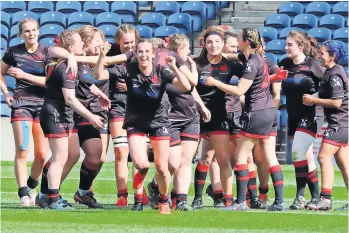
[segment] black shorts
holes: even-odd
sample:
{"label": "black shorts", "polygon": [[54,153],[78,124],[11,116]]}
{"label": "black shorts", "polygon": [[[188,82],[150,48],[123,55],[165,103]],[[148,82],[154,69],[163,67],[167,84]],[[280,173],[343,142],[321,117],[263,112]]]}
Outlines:
{"label": "black shorts", "polygon": [[[109,130],[108,113],[110,112],[106,111],[102,111],[104,112],[94,113],[97,115],[103,118],[104,124],[103,128],[98,130],[100,134],[110,134]],[[74,114],[74,120],[77,126],[79,130],[81,125],[82,126],[91,125],[93,129],[94,128],[89,121],[85,118],[84,118],[77,114]]]}
{"label": "black shorts", "polygon": [[243,112],[240,118],[240,123],[242,128],[240,132],[240,134],[247,137],[256,138],[260,139],[267,138],[272,134],[272,130],[276,130],[274,128],[276,124],[276,128],[277,130],[277,118],[278,116],[276,108],[270,108],[266,109],[263,109],[255,111],[243,111]]}
{"label": "black shorts", "polygon": [[215,118],[217,119],[211,118],[210,122],[203,122],[201,119],[200,126],[200,131],[201,137],[206,137],[212,135],[229,135],[229,124],[227,119],[225,115],[224,118]]}
{"label": "black shorts", "polygon": [[95,138],[101,138],[101,134],[100,130],[99,130],[95,128],[90,124],[81,124],[83,125],[78,125],[77,129],[79,130],[77,132],[78,134],[80,146],[87,140]]}
{"label": "black shorts", "polygon": [[181,141],[193,141],[198,142],[200,137],[200,124],[198,119],[194,120],[184,121],[173,121],[171,122],[170,131],[170,137],[171,135],[170,142],[170,146],[177,146],[181,144]]}
{"label": "black shorts", "polygon": [[243,111],[239,110],[238,111],[230,112],[227,113],[227,117],[229,125],[230,137],[233,138],[238,138],[241,128],[240,121],[240,117]]}
{"label": "black shorts", "polygon": [[164,126],[157,129],[147,130],[148,129],[143,129],[136,127],[131,126],[127,126],[126,129],[128,138],[134,136],[144,136],[144,137],[148,136],[150,140],[170,140],[170,135],[169,128]]}
{"label": "black shorts", "polygon": [[11,112],[11,122],[16,121],[30,121],[35,123],[39,123],[40,121],[40,112],[43,105],[43,101],[38,102],[26,100],[24,99],[14,99],[11,106],[12,111]]}
{"label": "black shorts", "polygon": [[299,131],[304,132],[314,137],[315,138],[318,131],[317,117],[293,117],[289,116],[288,119],[288,135],[290,138],[294,137],[296,131]]}
{"label": "black shorts", "polygon": [[112,103],[111,107],[109,111],[109,122],[123,122],[126,114],[127,95],[128,94],[114,94],[114,98],[116,98],[116,100],[113,100]]}
{"label": "black shorts", "polygon": [[325,143],[340,147],[344,147],[348,145],[348,128],[335,126],[328,126],[326,130],[323,135],[323,138],[322,143]]}

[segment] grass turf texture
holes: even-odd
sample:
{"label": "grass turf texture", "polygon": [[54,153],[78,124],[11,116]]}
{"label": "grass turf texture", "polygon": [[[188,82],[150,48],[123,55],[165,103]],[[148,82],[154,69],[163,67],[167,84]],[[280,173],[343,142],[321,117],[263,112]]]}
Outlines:
{"label": "grass turf texture", "polygon": [[[204,204],[207,208],[194,212],[186,212],[172,211],[171,216],[161,216],[157,211],[147,208],[142,212],[133,212],[128,209],[120,210],[114,208],[116,197],[116,188],[113,163],[105,163],[93,187],[96,199],[104,205],[104,210],[91,210],[82,205],[74,204],[75,210],[62,212],[51,210],[43,210],[35,207],[29,208],[20,208],[13,168],[13,162],[1,162],[1,210],[2,232],[84,232],[88,231],[101,232],[217,232],[332,232],[348,232],[348,212],[339,211],[321,212],[297,211],[287,211],[283,213],[272,213],[264,211],[226,212],[212,208],[213,201],[204,194]],[[340,172],[336,168],[333,192],[333,209],[341,206],[349,200]],[[80,162],[73,169],[67,180],[63,183],[61,193],[69,202],[73,202],[73,196],[78,187]],[[295,185],[294,170],[292,166],[283,166],[285,185],[285,200],[287,208],[292,202],[295,194]],[[129,207],[133,204],[132,187],[132,181],[129,179]],[[191,203],[194,193],[192,184],[189,193],[189,203]],[[153,166],[147,176],[147,184],[154,173]],[[273,188],[270,182],[269,195],[271,201],[273,198]],[[309,200],[309,194],[307,190],[305,199]]]}

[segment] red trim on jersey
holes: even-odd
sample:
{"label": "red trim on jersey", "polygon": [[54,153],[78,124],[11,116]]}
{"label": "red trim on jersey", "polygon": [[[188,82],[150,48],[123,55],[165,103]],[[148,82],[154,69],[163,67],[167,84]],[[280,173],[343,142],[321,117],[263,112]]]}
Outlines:
{"label": "red trim on jersey", "polygon": [[200,135],[194,134],[180,133],[180,136],[189,137],[190,138],[199,139],[200,137]]}
{"label": "red trim on jersey", "polygon": [[180,138],[179,140],[178,138],[177,140],[170,142],[170,146],[179,145],[181,142]]}
{"label": "red trim on jersey", "polygon": [[82,122],[78,124],[79,126],[90,125],[92,124],[89,122]]}
{"label": "red trim on jersey", "polygon": [[146,137],[146,134],[144,133],[131,133],[126,136],[129,138],[133,136],[139,136]]}
{"label": "red trim on jersey", "polygon": [[19,118],[13,117],[15,118],[11,118],[11,123],[15,121],[28,121],[33,122],[33,119],[31,118]]}
{"label": "red trim on jersey", "polygon": [[209,132],[209,135],[229,135],[229,132],[227,131],[213,131]]}
{"label": "red trim on jersey", "polygon": [[252,138],[263,139],[267,139],[271,136],[267,135],[263,135],[255,134],[248,133],[244,131],[240,131],[240,135],[242,135],[246,137]]}
{"label": "red trim on jersey", "polygon": [[240,135],[238,134],[231,134],[230,137],[230,139],[238,139]]}
{"label": "red trim on jersey", "polygon": [[170,140],[170,136],[152,136],[148,138],[151,140],[156,140],[154,141],[165,140]]}
{"label": "red trim on jersey", "polygon": [[63,133],[65,134],[45,134],[43,135],[47,138],[59,138],[68,137],[69,136],[68,133]]}
{"label": "red trim on jersey", "polygon": [[125,118],[123,117],[110,117],[109,120],[109,122],[123,122]]}
{"label": "red trim on jersey", "polygon": [[323,139],[322,142],[323,143],[325,143],[339,147],[345,147],[348,145],[345,143],[338,142],[331,140],[327,139]]}
{"label": "red trim on jersey", "polygon": [[297,131],[302,132],[303,132],[310,135],[311,136],[315,138],[316,137],[316,133],[314,133],[311,131],[307,129],[301,128],[297,128],[296,131],[297,133]]}
{"label": "red trim on jersey", "polygon": [[34,118],[33,123],[40,123],[40,119],[35,119]]}
{"label": "red trim on jersey", "polygon": [[272,132],[268,135],[271,136],[277,136],[277,132]]}

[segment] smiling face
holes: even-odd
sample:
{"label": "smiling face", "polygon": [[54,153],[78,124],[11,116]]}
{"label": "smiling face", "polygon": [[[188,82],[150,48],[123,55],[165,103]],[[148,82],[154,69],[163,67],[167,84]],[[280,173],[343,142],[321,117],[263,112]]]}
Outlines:
{"label": "smiling face", "polygon": [[325,67],[329,67],[330,63],[332,63],[335,59],[335,57],[330,55],[326,46],[322,45],[324,46],[321,46],[320,51],[319,61],[321,65],[321,66]]}
{"label": "smiling face", "polygon": [[137,47],[136,56],[138,63],[141,68],[145,68],[149,66],[152,62],[154,57],[155,57],[155,52],[153,48],[153,46],[151,42],[140,42],[142,43],[138,43]]}
{"label": "smiling face", "polygon": [[32,20],[30,20],[25,22],[21,25],[20,26],[20,35],[27,45],[28,44],[34,44],[38,43],[39,32],[39,28],[37,22]]}
{"label": "smiling face", "polygon": [[303,46],[298,45],[296,41],[291,37],[287,37],[286,42],[285,51],[286,49],[287,57],[288,57],[292,59],[302,54],[303,52]]}
{"label": "smiling face", "polygon": [[249,47],[249,43],[248,41],[244,41],[243,32],[241,31],[238,38],[238,49],[243,52],[244,51]]}
{"label": "smiling face", "polygon": [[84,50],[87,55],[90,56],[94,56],[99,55],[100,51],[99,46],[104,43],[103,39],[100,33],[96,33],[94,37],[90,41],[85,44]]}
{"label": "smiling face", "polygon": [[123,34],[122,35],[117,43],[120,45],[120,49],[122,53],[129,52],[130,52],[134,51],[136,44],[136,37],[134,32],[127,32]]}
{"label": "smiling face", "polygon": [[223,50],[224,53],[232,54],[236,54],[238,50],[238,42],[236,37],[233,37],[231,36],[227,38],[224,45]]}
{"label": "smiling face", "polygon": [[205,41],[205,47],[207,50],[208,55],[213,56],[221,55],[224,44],[224,43],[223,39],[221,37],[217,35],[211,35],[207,37]]}

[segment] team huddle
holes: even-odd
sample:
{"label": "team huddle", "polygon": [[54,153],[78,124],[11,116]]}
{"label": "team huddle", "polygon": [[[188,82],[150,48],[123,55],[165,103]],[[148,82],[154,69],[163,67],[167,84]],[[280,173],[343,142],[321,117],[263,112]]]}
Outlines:
{"label": "team huddle", "polygon": [[[348,78],[341,64],[348,63],[348,54],[344,44],[337,41],[326,41],[320,47],[315,39],[300,31],[290,31],[286,41],[287,56],[276,65],[265,57],[265,45],[258,29],[244,28],[237,36],[229,26],[212,26],[203,33],[204,46],[199,56],[194,58],[190,57],[189,38],[182,34],[175,34],[165,40],[158,38],[148,39],[140,38],[136,29],[132,25],[123,24],[118,27],[115,37],[115,44],[106,44],[103,32],[89,24],[75,30],[66,30],[56,37],[54,46],[47,48],[38,43],[39,25],[34,19],[25,19],[19,25],[19,33],[25,43],[8,48],[1,61],[1,88],[11,109],[11,120],[16,145],[15,172],[21,206],[38,205],[42,208],[69,210],[75,208],[60,195],[60,187],[80,157],[80,147],[86,154],[80,169],[80,180],[74,197],[74,201],[92,208],[104,208],[94,197],[93,184],[99,173],[106,158],[110,135],[114,146],[117,193],[116,208],[128,207],[128,155],[132,157],[134,204],[131,210],[140,211],[148,204],[162,214],[170,214],[172,209],[183,211],[196,210],[204,207],[203,195],[206,178],[209,171],[211,183],[205,191],[213,200],[213,206],[225,210],[241,211],[249,209],[266,209],[270,211],[285,211],[283,173],[275,152],[281,89],[286,96],[288,115],[288,135],[292,141],[292,155],[296,179],[296,197],[289,209],[331,210],[332,206],[332,190],[334,175],[332,160],[334,155],[347,189],[349,176],[348,159]],[[328,123],[318,157],[321,170],[321,191],[318,182],[318,175],[312,147],[316,135],[322,127],[325,119]],[[190,206],[187,199],[192,175],[192,160],[202,142],[201,158],[196,166],[194,177],[195,196]],[[35,158],[28,179],[27,172],[28,137],[31,132],[33,136]],[[6,73],[18,80],[12,97],[5,83]],[[156,174],[147,174],[150,167],[148,152],[150,145],[153,149]],[[268,205],[269,175],[272,179],[275,196],[273,203]],[[311,194],[311,200],[306,203],[304,195],[307,184]],[[236,198],[233,197],[233,171],[236,178]],[[145,178],[152,175],[152,181],[145,188]],[[35,193],[41,175],[40,192]],[[340,210],[349,210],[346,203]],[[48,157],[49,147],[53,155]],[[170,192],[171,179],[174,186]],[[257,172],[259,184],[257,193]]]}

